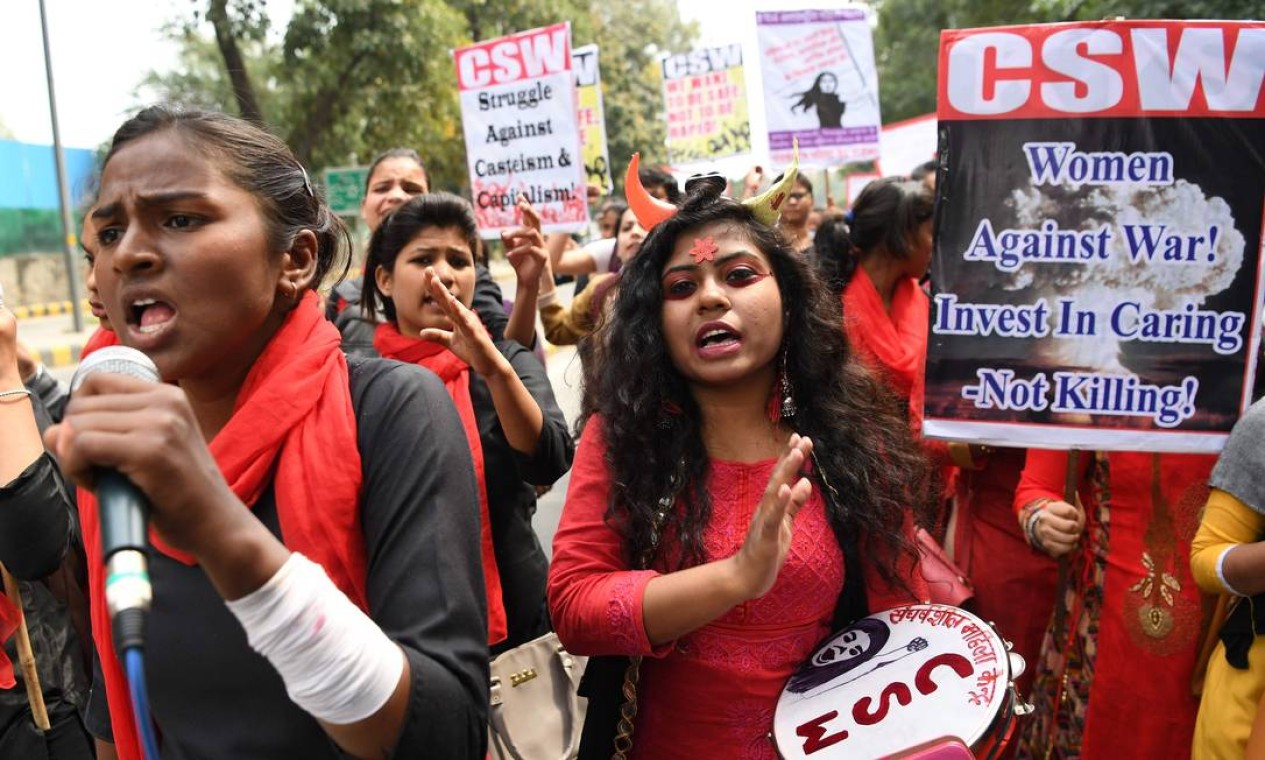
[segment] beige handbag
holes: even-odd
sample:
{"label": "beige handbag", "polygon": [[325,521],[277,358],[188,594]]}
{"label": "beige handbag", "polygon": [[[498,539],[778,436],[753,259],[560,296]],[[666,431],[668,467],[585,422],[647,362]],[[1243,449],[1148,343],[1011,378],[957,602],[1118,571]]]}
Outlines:
{"label": "beige handbag", "polygon": [[555,633],[550,633],[501,654],[491,662],[489,753],[494,760],[568,760],[577,756],[588,701],[578,696],[577,691],[588,658],[571,655],[565,651]]}

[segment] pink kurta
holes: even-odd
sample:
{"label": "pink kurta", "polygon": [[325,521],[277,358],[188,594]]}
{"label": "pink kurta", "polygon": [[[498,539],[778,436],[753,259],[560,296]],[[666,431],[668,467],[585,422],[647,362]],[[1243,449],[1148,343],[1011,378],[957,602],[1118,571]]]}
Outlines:
{"label": "pink kurta", "polygon": [[[643,655],[633,754],[635,758],[777,758],[769,737],[774,707],[787,678],[829,633],[832,615],[843,581],[843,557],[825,515],[823,500],[816,489],[797,517],[791,551],[774,587],[762,598],[737,606],[722,617],[674,642],[652,649],[645,632],[642,616],[643,591],[657,571],[628,571],[620,538],[604,521],[610,481],[605,464],[601,419],[594,418],[587,426],[576,455],[566,505],[555,539],[548,589],[552,619],[565,646],[574,653]],[[712,461],[707,485],[712,499],[712,518],[703,540],[709,559],[733,555],[744,541],[752,514],[763,493],[775,460],[752,463]],[[883,609],[913,599],[874,591],[879,584],[868,582],[871,609]]]}

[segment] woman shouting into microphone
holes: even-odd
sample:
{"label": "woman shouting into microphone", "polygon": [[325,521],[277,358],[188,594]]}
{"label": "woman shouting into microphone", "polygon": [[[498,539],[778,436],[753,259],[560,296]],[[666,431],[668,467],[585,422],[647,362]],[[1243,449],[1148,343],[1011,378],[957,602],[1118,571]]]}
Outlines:
{"label": "woman shouting into microphone", "polygon": [[[148,108],[118,129],[104,164],[98,203],[93,212],[96,285],[120,341],[150,356],[166,384],[154,384],[107,374],[88,377],[46,439],[78,485],[86,542],[95,551],[94,471],[116,469],[144,493],[153,508],[148,557],[154,599],[146,627],[147,686],[164,757],[483,757],[486,725],[487,665],[476,490],[460,421],[439,379],[418,367],[377,360],[347,360],[339,350],[339,332],[319,313],[315,289],[347,247],[346,234],[284,143],[251,124],[220,114]],[[94,633],[101,663],[87,716],[88,728],[126,760],[140,757],[129,695],[108,628],[100,558],[90,559]]]}

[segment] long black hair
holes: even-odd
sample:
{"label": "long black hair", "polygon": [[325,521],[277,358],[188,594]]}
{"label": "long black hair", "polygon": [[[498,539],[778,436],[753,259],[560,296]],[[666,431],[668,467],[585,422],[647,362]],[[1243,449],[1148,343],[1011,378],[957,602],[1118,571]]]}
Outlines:
{"label": "long black hair", "polygon": [[824,220],[814,236],[813,257],[820,275],[836,294],[842,292],[860,261],[881,248],[890,256],[903,260],[910,255],[911,240],[920,225],[933,217],[934,199],[931,191],[925,184],[900,177],[889,177],[876,180],[865,186],[847,214],[842,218]]}
{"label": "long black hair", "polygon": [[[711,517],[711,503],[705,483],[710,459],[702,438],[700,411],[683,376],[670,359],[663,333],[661,272],[680,236],[711,222],[727,222],[740,228],[769,259],[784,305],[786,367],[798,411],[788,422],[798,432],[812,438],[820,476],[829,485],[828,518],[842,546],[863,535],[868,556],[886,580],[904,586],[894,567],[901,554],[909,559],[914,551],[904,531],[908,510],[926,508],[927,465],[892,394],[853,356],[842,333],[839,301],[828,293],[801,255],[793,254],[778,231],[757,221],[749,209],[729,198],[719,197],[715,188],[702,183],[690,192],[677,214],[652,229],[637,256],[624,268],[611,312],[587,340],[581,425],[593,414],[601,414],[606,438],[606,462],[613,485],[605,519],[621,534],[630,564],[650,550],[659,500],[678,489],[684,508],[669,514],[663,530],[674,537],[680,549],[672,564],[683,567],[706,562],[702,538]],[[677,472],[684,487],[675,489]]]}
{"label": "long black hair", "polygon": [[372,235],[364,267],[362,289],[363,296],[362,311],[365,319],[374,320],[379,308],[390,322],[395,322],[397,317],[393,300],[382,292],[377,284],[376,271],[379,266],[391,273],[402,249],[423,230],[428,228],[455,229],[461,232],[470,248],[471,254],[477,260],[479,245],[477,223],[473,209],[468,201],[451,193],[438,192],[418,195],[394,209],[382,222]]}
{"label": "long black hair", "polygon": [[795,95],[800,98],[791,108],[792,113],[798,108],[806,112],[811,108],[818,108],[819,112],[822,99],[828,97],[838,100],[837,94],[825,92],[822,86],[822,82],[828,76],[834,80],[837,88],[839,83],[837,75],[832,72],[825,71],[818,74],[809,89]]}

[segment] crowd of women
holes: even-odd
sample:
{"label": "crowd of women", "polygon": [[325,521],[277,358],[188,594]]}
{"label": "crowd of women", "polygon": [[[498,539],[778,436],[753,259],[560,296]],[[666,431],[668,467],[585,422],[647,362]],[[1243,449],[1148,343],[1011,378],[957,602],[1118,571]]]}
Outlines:
{"label": "crowd of women", "polygon": [[[761,194],[758,175],[737,201],[720,175],[694,176],[680,191],[671,176],[630,168],[626,201],[601,205],[602,236],[585,244],[542,232],[534,208],[520,202],[521,225],[500,240],[517,279],[513,305],[502,300],[468,201],[430,189],[422,158],[413,150],[388,150],[370,170],[362,217],[371,231],[361,280],[326,291],[349,261],[349,235],[285,144],[258,127],[221,114],[150,107],[115,133],[84,228],[89,294],[101,324],[85,355],[121,343],[150,357],[163,383],[94,373],[70,397],[21,351],[14,317],[0,305],[0,561],[20,580],[53,730],[33,732],[22,687],[0,693],[0,758],[141,758],[151,717],[163,757],[483,757],[487,746],[489,659],[554,630],[571,654],[591,656],[582,757],[775,758],[770,721],[785,682],[831,632],[870,613],[938,597],[920,568],[928,545],[944,544],[973,586],[966,607],[994,624],[1030,665],[1018,689],[1035,707],[1006,752],[1019,757],[1237,757],[1265,749],[1264,670],[1252,597],[1265,591],[1260,406],[1244,416],[1223,456],[1021,450],[921,440],[936,175],[873,181],[848,209],[810,223],[813,186],[791,166]],[[145,629],[148,707],[131,692],[109,622],[94,488],[103,469],[122,472],[151,504],[147,553],[154,594]],[[580,345],[585,380],[574,439],[546,376],[536,318],[549,342]],[[571,471],[550,564],[532,526],[537,494]],[[588,277],[568,304],[558,297],[556,273]]]}

